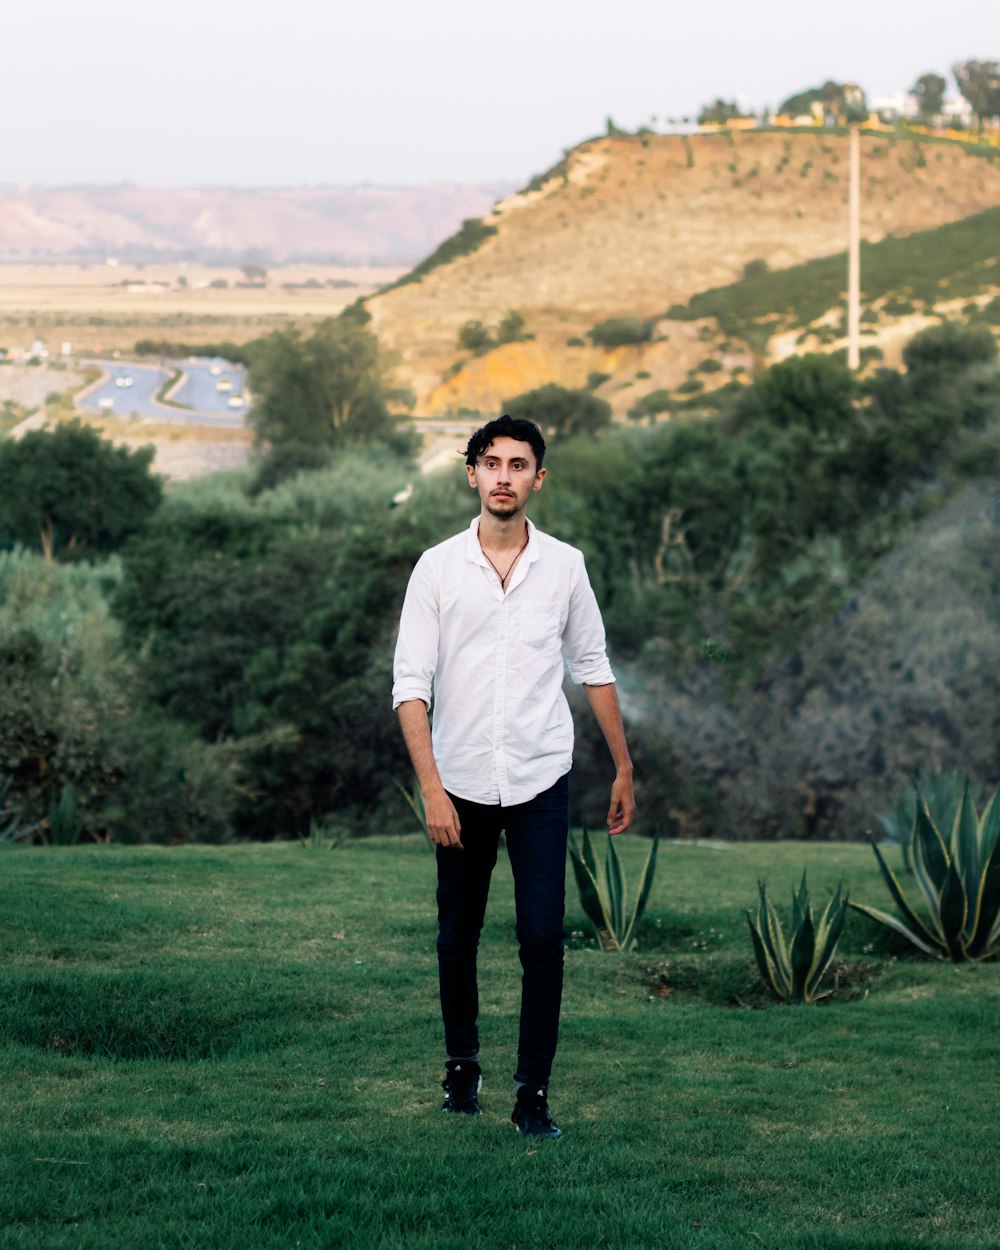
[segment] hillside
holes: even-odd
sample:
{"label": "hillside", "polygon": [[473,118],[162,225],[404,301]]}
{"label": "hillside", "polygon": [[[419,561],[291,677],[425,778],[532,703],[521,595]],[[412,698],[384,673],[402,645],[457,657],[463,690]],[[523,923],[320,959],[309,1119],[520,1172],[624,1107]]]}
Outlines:
{"label": "hillside", "polygon": [[[696,319],[657,327],[659,342],[609,352],[566,342],[583,339],[597,321],[623,314],[655,319],[702,291],[734,283],[749,263],[763,260],[772,272],[843,251],[846,235],[847,135],[799,131],[721,133],[716,135],[603,137],[582,144],[546,177],[498,204],[483,222],[494,229],[474,250],[367,301],[377,331],[402,353],[404,378],[418,393],[418,412],[492,411],[506,398],[549,381],[582,387],[594,372],[613,375],[600,392],[623,414],[642,390],[678,386],[707,354],[706,343],[718,337]],[[968,217],[1000,205],[1000,162],[956,144],[922,142],[889,135],[862,137],[862,236],[870,242],[907,235]],[[475,356],[456,347],[459,328],[471,319],[494,328],[511,308],[523,314],[528,339]],[[724,370],[752,363],[745,343],[717,344]]]}
{"label": "hillside", "polygon": [[0,189],[0,262],[102,259],[109,255],[143,261],[186,259],[214,262],[239,260],[251,252],[272,263],[306,260],[352,265],[411,265],[468,218],[487,212],[509,186],[490,184],[400,188],[378,187],[144,189],[132,186]]}

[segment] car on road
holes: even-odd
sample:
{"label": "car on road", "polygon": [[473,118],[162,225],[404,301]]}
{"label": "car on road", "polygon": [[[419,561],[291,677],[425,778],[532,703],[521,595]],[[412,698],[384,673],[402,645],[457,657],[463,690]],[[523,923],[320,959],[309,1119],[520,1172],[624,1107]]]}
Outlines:
{"label": "car on road", "polygon": [[104,412],[113,411],[114,405],[114,399],[109,396],[99,398],[97,406],[99,410]]}
{"label": "car on road", "polygon": [[241,408],[245,406],[245,397],[240,393],[233,393],[229,398],[227,402],[227,406],[232,409]]}
{"label": "car on road", "polygon": [[217,390],[220,392],[228,392],[232,390],[233,384],[230,378],[226,377],[221,377],[217,383]]}
{"label": "car on road", "polygon": [[115,380],[115,386],[119,388],[127,388],[134,385],[134,378],[130,375],[120,375]]}

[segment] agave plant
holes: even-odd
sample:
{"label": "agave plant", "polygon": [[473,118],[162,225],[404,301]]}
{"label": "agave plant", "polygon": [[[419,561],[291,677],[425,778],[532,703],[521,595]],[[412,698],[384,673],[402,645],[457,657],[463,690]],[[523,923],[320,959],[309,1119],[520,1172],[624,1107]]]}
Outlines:
{"label": "agave plant", "polygon": [[923,799],[918,803],[909,845],[914,874],[926,908],[926,919],[915,911],[875,842],[873,849],[892,898],[902,914],[903,920],[858,902],[850,905],[903,935],[920,950],[939,959],[958,962],[986,960],[998,953],[1000,942],[1000,790],[995,793],[979,817],[967,786],[946,840]]}
{"label": "agave plant", "polygon": [[911,841],[918,803],[922,800],[926,803],[929,812],[938,829],[951,829],[967,786],[974,803],[979,803],[982,787],[980,782],[968,782],[961,773],[953,771],[918,773],[912,784],[897,796],[890,810],[873,813],[887,840],[901,846],[906,869],[911,872],[913,867],[910,851]]}
{"label": "agave plant", "polygon": [[434,844],[429,834],[426,813],[426,808],[422,792],[415,776],[412,782],[411,788],[408,792],[398,780],[394,782],[406,801],[411,811],[416,818],[429,843],[433,848]]}
{"label": "agave plant", "polygon": [[747,918],[761,979],[770,991],[781,1001],[810,1003],[828,996],[832,990],[819,991],[819,985],[833,958],[845,923],[848,900],[839,887],[827,904],[817,924],[814,920],[805,871],[799,889],[793,892],[790,931],[787,940],[777,910],[767,897],[765,884],[758,881],[759,899],[756,918],[748,908]]}
{"label": "agave plant", "polygon": [[613,837],[609,835],[603,868],[599,868],[589,833],[584,828],[582,853],[571,833],[569,840],[569,849],[582,907],[593,926],[603,949],[625,951],[633,949],[636,943],[638,926],[649,898],[655,873],[659,834],[655,835],[641,875],[634,905],[630,910],[627,906],[627,888],[625,876]]}
{"label": "agave plant", "polygon": [[79,801],[75,789],[70,785],[64,785],[58,797],[50,803],[48,822],[50,839],[53,845],[71,845],[78,841],[82,828],[82,823],[79,817]]}

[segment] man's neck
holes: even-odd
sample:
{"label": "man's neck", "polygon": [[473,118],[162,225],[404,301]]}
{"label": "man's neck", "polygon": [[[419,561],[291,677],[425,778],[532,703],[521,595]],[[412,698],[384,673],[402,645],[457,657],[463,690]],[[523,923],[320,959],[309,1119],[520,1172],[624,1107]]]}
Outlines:
{"label": "man's neck", "polygon": [[526,514],[522,511],[508,518],[497,518],[484,508],[481,512],[478,530],[480,546],[493,551],[515,551],[522,547],[527,536]]}

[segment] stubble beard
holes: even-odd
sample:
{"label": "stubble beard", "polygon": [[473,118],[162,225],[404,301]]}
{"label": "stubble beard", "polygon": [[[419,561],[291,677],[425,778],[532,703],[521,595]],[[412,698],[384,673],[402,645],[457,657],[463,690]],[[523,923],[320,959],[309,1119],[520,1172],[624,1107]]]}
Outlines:
{"label": "stubble beard", "polygon": [[508,501],[498,501],[491,498],[484,503],[488,514],[501,521],[510,521],[515,520],[524,512],[524,505],[519,504],[516,498],[512,498]]}

